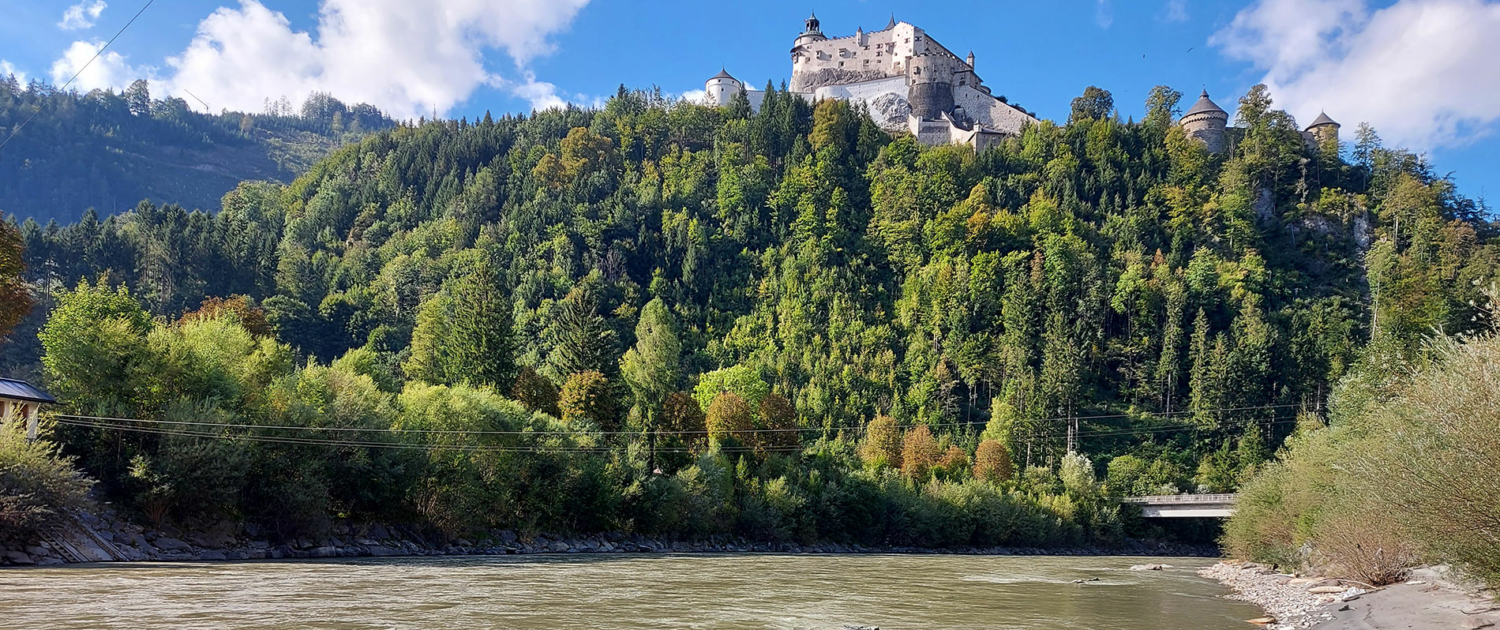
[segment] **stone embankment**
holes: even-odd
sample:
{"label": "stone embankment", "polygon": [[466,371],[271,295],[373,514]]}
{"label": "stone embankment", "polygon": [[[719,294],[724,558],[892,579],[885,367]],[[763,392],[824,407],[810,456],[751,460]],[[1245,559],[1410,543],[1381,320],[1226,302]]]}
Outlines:
{"label": "stone embankment", "polygon": [[[1008,555],[1070,555],[1215,556],[1219,553],[1212,546],[1135,542],[1109,547],[1054,549],[1008,547],[935,549],[912,547],[871,547],[830,542],[805,545],[788,542],[755,542],[720,536],[703,540],[679,541],[621,533],[567,536],[546,534],[525,537],[509,530],[495,530],[482,537],[439,540],[410,528],[381,524],[334,523],[328,536],[281,539],[252,525],[243,526],[225,521],[183,531],[170,526],[148,528],[126,521],[105,510],[100,515],[80,514],[78,531],[71,534],[74,540],[85,538],[100,541],[114,561],[195,561],[406,556],[535,554],[542,553],[745,553],[942,553]],[[63,534],[36,543],[0,543],[0,565],[52,565],[86,560],[65,546]]]}

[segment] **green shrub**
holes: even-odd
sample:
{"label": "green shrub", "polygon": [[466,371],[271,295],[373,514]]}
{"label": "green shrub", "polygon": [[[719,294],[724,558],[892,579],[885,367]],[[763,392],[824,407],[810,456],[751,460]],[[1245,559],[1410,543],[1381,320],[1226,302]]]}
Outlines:
{"label": "green shrub", "polygon": [[45,440],[27,441],[21,422],[0,427],[0,537],[32,538],[38,530],[46,529],[66,521],[67,511],[85,506],[92,482],[74,468],[72,459],[59,456],[55,445]]}

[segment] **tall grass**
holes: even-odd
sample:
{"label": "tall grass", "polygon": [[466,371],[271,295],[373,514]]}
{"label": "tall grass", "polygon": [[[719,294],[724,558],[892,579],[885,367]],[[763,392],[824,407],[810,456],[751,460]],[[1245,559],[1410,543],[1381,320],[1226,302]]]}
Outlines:
{"label": "tall grass", "polygon": [[1279,458],[1243,485],[1237,514],[1227,523],[1223,541],[1230,554],[1293,568],[1310,567],[1376,584],[1401,580],[1410,566],[1423,562],[1453,562],[1491,586],[1500,586],[1500,337],[1490,334],[1478,337],[1438,339],[1431,344],[1430,360],[1395,377],[1392,366],[1367,360],[1364,373],[1350,376],[1336,394],[1330,427],[1305,426],[1288,443]]}

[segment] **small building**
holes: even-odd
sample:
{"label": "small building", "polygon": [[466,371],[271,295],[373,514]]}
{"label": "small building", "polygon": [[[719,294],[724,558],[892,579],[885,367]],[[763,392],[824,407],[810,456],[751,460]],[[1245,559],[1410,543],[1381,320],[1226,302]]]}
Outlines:
{"label": "small building", "polygon": [[0,378],[0,424],[7,425],[14,421],[21,420],[25,422],[27,438],[33,440],[37,438],[38,418],[41,405],[57,403],[55,399],[44,391],[22,380]]}

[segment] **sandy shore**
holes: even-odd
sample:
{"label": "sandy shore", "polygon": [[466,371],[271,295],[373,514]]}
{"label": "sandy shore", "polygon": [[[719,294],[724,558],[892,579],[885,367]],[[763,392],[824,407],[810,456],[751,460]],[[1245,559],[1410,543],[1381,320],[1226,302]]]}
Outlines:
{"label": "sandy shore", "polygon": [[1476,630],[1482,628],[1500,628],[1500,603],[1449,580],[1449,573],[1441,568],[1416,570],[1407,582],[1375,589],[1353,582],[1282,574],[1258,564],[1224,562],[1205,569],[1199,574],[1220,581],[1235,592],[1229,597],[1260,605],[1274,621],[1266,627],[1278,630],[1313,628],[1321,630],[1393,630],[1440,629]]}

